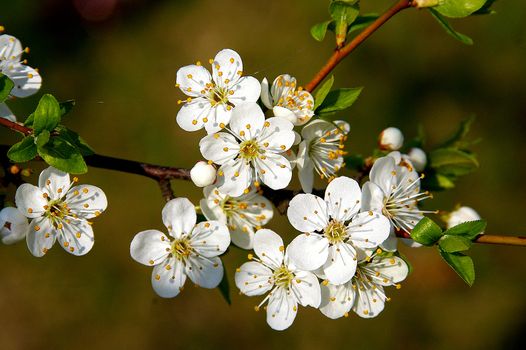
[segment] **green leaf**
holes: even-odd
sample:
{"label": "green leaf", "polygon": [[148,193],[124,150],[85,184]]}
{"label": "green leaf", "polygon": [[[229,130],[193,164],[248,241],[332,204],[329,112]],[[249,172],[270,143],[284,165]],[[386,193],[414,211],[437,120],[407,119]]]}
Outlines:
{"label": "green leaf", "polygon": [[465,141],[465,139],[470,130],[472,125],[477,117],[473,115],[461,121],[459,126],[457,130],[450,138],[441,145],[441,148],[449,147],[460,148],[465,148],[467,147],[472,143]]}
{"label": "green leaf", "polygon": [[360,94],[363,88],[359,87],[360,88],[345,88],[334,90],[329,92],[326,97],[322,103],[314,112],[319,115],[331,113],[346,109],[352,105],[356,101]]}
{"label": "green leaf", "polygon": [[315,25],[311,27],[310,32],[312,37],[316,40],[322,42],[325,37],[328,27],[334,21],[330,20],[328,21],[322,22]]}
{"label": "green leaf", "polygon": [[356,17],[355,21],[349,26],[347,34],[348,33],[349,34],[355,31],[361,31],[361,30],[366,28],[367,27],[379,17],[379,16],[380,15],[371,13],[372,14],[366,14]]}
{"label": "green leaf", "polygon": [[455,252],[459,252],[468,250],[471,246],[471,241],[467,238],[461,236],[449,235],[444,235],[439,241],[439,247],[445,252],[451,253]]}
{"label": "green leaf", "polygon": [[53,131],[55,127],[59,124],[61,117],[61,113],[60,106],[56,99],[50,94],[45,94],[41,98],[37,107],[34,113],[33,127],[34,133],[38,135],[43,130]]}
{"label": "green leaf", "polygon": [[338,47],[342,46],[345,41],[348,28],[349,25],[353,23],[359,14],[359,1],[332,1],[329,7],[329,12],[331,16],[334,21],[334,30],[336,37],[336,42]]}
{"label": "green leaf", "polygon": [[426,172],[426,176],[422,181],[421,179],[422,188],[426,190],[433,191],[438,191],[447,190],[451,189],[455,187],[454,179],[450,178],[451,177],[445,175],[439,174],[433,171],[429,172]]}
{"label": "green leaf", "polygon": [[229,305],[231,305],[231,302],[230,289],[226,270],[223,265],[223,267],[224,273],[223,278],[217,288],[218,288],[221,294],[225,300],[228,304]]}
{"label": "green leaf", "polygon": [[466,238],[472,240],[485,230],[487,224],[485,220],[476,220],[474,221],[464,222],[458,225],[451,227],[443,233],[449,235],[461,236]]}
{"label": "green leaf", "polygon": [[61,114],[61,116],[63,116],[67,114],[72,110],[76,103],[75,100],[68,100],[59,103]]}
{"label": "green leaf", "polygon": [[39,149],[40,146],[41,147],[43,147],[49,141],[50,137],[50,132],[46,130],[43,130],[41,133],[36,136],[36,139],[35,143]]}
{"label": "green leaf", "polygon": [[431,246],[435,244],[442,236],[442,229],[432,220],[424,216],[413,229],[410,234],[413,240],[419,243],[427,246]]}
{"label": "green leaf", "polygon": [[87,142],[83,139],[75,132],[61,125],[57,129],[59,135],[69,143],[77,148],[83,156],[93,155],[95,152],[87,143]]}
{"label": "green leaf", "polygon": [[37,147],[35,144],[35,140],[33,136],[26,136],[19,142],[15,144],[8,150],[7,155],[11,161],[18,163],[26,162],[33,159],[37,154]]}
{"label": "green leaf", "polygon": [[318,88],[316,90],[314,94],[314,110],[315,110],[322,104],[330,90],[331,89],[334,82],[334,77],[332,74],[331,77],[323,82],[323,84]]}
{"label": "green leaf", "polygon": [[441,148],[431,152],[429,155],[430,161],[430,167],[434,169],[437,173],[448,176],[453,176],[455,177],[465,175],[470,173],[477,169],[479,165],[475,155],[453,148]]}
{"label": "green leaf", "polygon": [[487,0],[442,0],[440,5],[434,7],[435,10],[446,17],[457,18],[467,17],[478,10],[484,6]]}
{"label": "green leaf", "polygon": [[34,113],[31,113],[26,119],[24,122],[24,126],[32,128],[34,120]]}
{"label": "green leaf", "polygon": [[473,262],[471,258],[461,253],[451,253],[445,252],[439,249],[439,253],[449,266],[470,286],[472,286],[474,282],[475,278],[475,271]]}
{"label": "green leaf", "polygon": [[69,143],[66,139],[59,135],[52,137],[46,145],[38,148],[38,153],[46,163],[62,171],[74,174],[80,174],[88,172],[87,166],[79,150],[74,146]]}
{"label": "green leaf", "polygon": [[5,75],[0,73],[0,103],[4,102],[8,97],[14,85],[13,81],[8,77]]}
{"label": "green leaf", "polygon": [[463,43],[467,45],[471,45],[473,44],[473,40],[469,37],[468,36],[458,32],[454,30],[452,26],[435,10],[433,8],[429,8],[429,10],[432,15],[448,34]]}
{"label": "green leaf", "polygon": [[482,7],[471,15],[489,15],[494,14],[497,12],[493,10],[492,11],[491,7],[494,3],[497,0],[487,0],[483,7]]}
{"label": "green leaf", "polygon": [[344,160],[346,168],[351,169],[353,169],[359,171],[364,169],[365,164],[365,160],[362,155],[351,155],[346,157],[345,156]]}

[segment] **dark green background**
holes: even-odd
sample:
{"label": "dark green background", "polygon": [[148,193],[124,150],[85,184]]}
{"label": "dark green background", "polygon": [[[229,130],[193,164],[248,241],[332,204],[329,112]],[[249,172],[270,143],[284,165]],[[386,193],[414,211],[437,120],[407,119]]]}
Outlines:
{"label": "dark green background", "polygon": [[[119,349],[278,348],[305,349],[336,348],[467,349],[524,348],[523,334],[526,324],[524,248],[476,245],[470,253],[476,262],[477,281],[470,289],[447,267],[433,249],[403,250],[416,268],[399,290],[387,290],[393,300],[379,317],[368,321],[352,314],[348,319],[329,320],[313,309],[301,309],[293,326],[284,333],[273,332],[265,323],[265,314],[252,311],[260,299],[238,296],[234,289],[232,307],[225,304],[218,291],[195,288],[190,284],[176,299],[162,300],[150,289],[150,269],[137,264],[129,257],[129,243],[136,232],[151,228],[162,229],[160,214],[163,202],[156,184],[147,178],[94,169],[80,180],[103,188],[109,199],[109,209],[95,222],[96,244],[89,256],[74,258],[57,246],[43,259],[32,258],[23,241],[16,246],[0,247],[0,349]],[[10,1],[1,4],[0,23],[32,49],[28,58],[31,66],[40,68],[44,81],[41,93],[51,92],[60,100],[77,99],[77,107],[64,123],[81,134],[99,153],[156,163],[189,167],[199,158],[198,142],[204,132],[186,133],[176,126],[177,100],[183,96],[174,86],[176,69],[199,60],[205,62],[223,47],[238,50],[244,61],[246,74],[273,79],[279,73],[291,73],[304,85],[330,55],[333,45],[331,35],[321,44],[309,37],[309,26],[326,19],[327,1],[152,1],[140,0],[120,1],[106,21],[91,21],[81,16],[84,1]],[[526,129],[526,8],[522,1],[498,1],[495,15],[452,21],[457,29],[473,37],[476,46],[466,47],[445,34],[426,11],[411,9],[395,17],[335,70],[337,87],[366,86],[359,101],[341,117],[352,123],[348,151],[367,154],[374,147],[378,133],[386,126],[400,126],[408,138],[415,135],[419,122],[425,126],[431,146],[452,132],[461,119],[476,113],[477,118],[472,137],[484,139],[476,147],[481,163],[480,171],[459,181],[457,190],[437,196],[427,207],[448,210],[458,203],[474,206],[489,223],[487,233],[525,234],[525,196],[524,136]],[[224,260],[232,279],[234,269],[246,259],[246,252],[233,248]],[[174,182],[175,194],[199,201],[200,191],[187,182]],[[37,96],[9,104],[21,119],[39,100]],[[281,216],[270,225],[289,241],[296,234]],[[365,12],[383,11],[392,1],[362,1]],[[18,140],[11,132],[0,130],[2,145]],[[43,165],[33,164],[37,175]],[[113,3],[96,0],[92,4]]]}

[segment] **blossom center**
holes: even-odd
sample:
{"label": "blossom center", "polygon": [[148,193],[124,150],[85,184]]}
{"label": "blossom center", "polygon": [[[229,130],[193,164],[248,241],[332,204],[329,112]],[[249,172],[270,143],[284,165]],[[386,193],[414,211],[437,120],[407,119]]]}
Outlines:
{"label": "blossom center", "polygon": [[179,238],[181,239],[177,239],[172,242],[172,252],[175,257],[179,260],[183,260],[189,257],[193,251],[193,249],[188,238]]}
{"label": "blossom center", "polygon": [[239,153],[240,157],[249,160],[251,160],[256,159],[260,151],[260,147],[258,143],[254,140],[245,140],[247,141],[243,141],[240,145],[240,149]]}
{"label": "blossom center", "polygon": [[276,286],[281,287],[288,288],[294,278],[294,274],[284,265],[281,265],[280,267],[275,270],[273,276],[274,282]]}
{"label": "blossom center", "polygon": [[332,220],[324,230],[324,234],[331,244],[339,243],[344,241],[344,240],[347,236],[347,231],[346,226],[342,223],[338,221],[334,220]]}
{"label": "blossom center", "polygon": [[217,104],[228,104],[229,89],[228,88],[218,87],[216,86],[209,90],[211,91],[210,92],[209,99],[213,107]]}
{"label": "blossom center", "polygon": [[62,220],[69,212],[69,210],[67,205],[68,204],[63,201],[59,199],[60,200],[55,200],[49,201],[47,206],[46,207],[46,216],[53,219],[58,219]]}

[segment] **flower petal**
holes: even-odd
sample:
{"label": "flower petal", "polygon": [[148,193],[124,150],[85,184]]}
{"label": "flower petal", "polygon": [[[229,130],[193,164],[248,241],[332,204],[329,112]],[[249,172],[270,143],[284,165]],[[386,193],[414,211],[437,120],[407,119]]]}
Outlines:
{"label": "flower petal", "polygon": [[269,291],[273,287],[273,283],[270,282],[273,275],[272,271],[261,263],[252,261],[243,264],[235,273],[235,284],[242,294],[249,296],[261,295]]}
{"label": "flower petal", "polygon": [[293,124],[282,118],[273,117],[267,119],[260,135],[258,138],[258,142],[262,149],[276,153],[282,153],[289,149],[295,143],[296,135],[293,130]]}
{"label": "flower petal", "polygon": [[177,72],[176,77],[176,82],[183,93],[189,96],[196,97],[204,95],[202,91],[207,89],[207,84],[211,84],[212,78],[208,70],[202,66],[190,65],[181,67]]}
{"label": "flower petal", "polygon": [[267,307],[267,322],[270,327],[275,330],[284,330],[291,326],[297,314],[297,303],[294,297],[283,288],[277,288],[270,297]]}
{"label": "flower petal", "polygon": [[70,209],[81,218],[88,219],[98,216],[107,208],[107,199],[105,193],[98,187],[90,185],[82,185],[71,188],[67,193],[65,201]]}
{"label": "flower petal", "polygon": [[328,204],[328,211],[332,218],[341,222],[347,221],[360,211],[362,195],[359,184],[353,179],[343,176],[335,179],[330,182],[325,192],[325,200]]}
{"label": "flower petal", "polygon": [[292,178],[292,171],[290,162],[284,157],[280,155],[268,152],[264,159],[258,158],[256,159],[255,166],[258,175],[263,183],[272,189],[277,190],[282,189],[288,186]]}
{"label": "flower petal", "polygon": [[33,185],[25,183],[19,186],[16,192],[15,198],[15,202],[18,208],[26,217],[31,218],[36,218],[42,216],[44,213],[48,203],[44,196],[44,192],[39,188]]}
{"label": "flower petal", "polygon": [[0,103],[0,117],[3,118],[7,119],[10,121],[15,122],[17,121],[16,117],[11,111],[5,103]]}
{"label": "flower petal", "polygon": [[229,123],[232,115],[233,109],[228,106],[224,104],[218,104],[211,109],[208,115],[208,121],[204,125],[206,130],[208,134],[212,134],[220,131],[223,127]]}
{"label": "flower petal", "polygon": [[222,165],[229,161],[233,160],[237,155],[239,151],[239,146],[234,136],[230,134],[221,132],[215,134],[206,136],[200,141],[199,145],[201,153],[205,159],[213,161],[214,163]]}
{"label": "flower petal", "polygon": [[196,251],[199,254],[206,257],[214,257],[224,253],[230,244],[230,235],[228,229],[225,224],[223,224],[218,221],[207,221],[198,223],[192,231],[190,241],[191,241],[191,245]]}
{"label": "flower petal", "polygon": [[22,212],[16,208],[12,207],[4,207],[0,212],[0,236],[2,240],[2,243],[7,245],[12,244],[24,239],[29,229],[29,225],[28,220]]}
{"label": "flower petal", "polygon": [[148,266],[157,265],[164,261],[170,252],[170,241],[165,235],[165,234],[157,230],[147,230],[139,232],[135,235],[130,245],[130,255],[135,261]]}
{"label": "flower petal", "polygon": [[373,165],[370,172],[370,181],[376,184],[383,190],[385,194],[390,194],[393,190],[394,183],[396,179],[396,167],[394,158],[387,156],[376,160]]}
{"label": "flower petal", "polygon": [[167,298],[171,298],[177,296],[183,288],[186,280],[186,275],[184,271],[184,264],[174,258],[170,258],[165,260],[161,263],[155,266],[152,272],[151,282],[154,290],[160,297]]}
{"label": "flower petal", "polygon": [[264,113],[256,103],[245,103],[234,108],[231,116],[230,125],[232,132],[236,134],[241,140],[248,140],[256,138],[262,131],[265,121]]}
{"label": "flower petal", "polygon": [[277,268],[281,266],[283,262],[285,250],[283,241],[281,237],[275,232],[269,229],[260,229],[255,233],[254,240],[254,251],[256,255],[260,258],[262,262],[269,266],[273,268]]}
{"label": "flower petal", "polygon": [[64,222],[62,228],[57,235],[57,238],[60,244],[67,252],[77,256],[81,256],[86,254],[93,248],[94,242],[94,236],[92,226],[85,220],[76,220],[69,223]]}
{"label": "flower petal", "polygon": [[319,308],[322,313],[327,317],[332,319],[336,319],[346,315],[351,309],[353,305],[355,297],[355,293],[350,282],[345,284],[336,286],[331,284],[325,285],[323,284],[320,286],[321,290],[321,304]]}
{"label": "flower petal", "polygon": [[20,41],[16,37],[6,34],[2,34],[0,37],[0,60],[5,60],[9,61],[18,62],[21,60],[21,56],[23,52],[24,52]]}
{"label": "flower petal", "polygon": [[[232,160],[222,165],[218,171],[218,188],[220,191],[232,197],[238,197],[242,195],[246,189],[250,188],[252,181],[252,175],[253,171],[249,164],[244,159],[240,159],[236,160]],[[223,173],[222,177],[219,175],[219,174]]]}
{"label": "flower petal", "polygon": [[38,71],[28,66],[20,64],[16,64],[5,74],[14,82],[14,86],[10,94],[13,96],[21,98],[27,97],[36,93],[40,88],[42,83],[42,79]]}
{"label": "flower petal", "polygon": [[231,223],[235,228],[230,230],[230,235],[232,243],[240,248],[245,249],[253,249],[254,235],[254,230],[252,226],[246,224],[246,221],[243,221],[237,216],[231,219]]}
{"label": "flower petal", "polygon": [[332,284],[339,285],[346,283],[353,277],[356,271],[357,263],[356,250],[350,245],[345,243],[341,243],[330,246],[329,249],[328,259],[324,265],[324,272],[328,281]]}
{"label": "flower petal", "polygon": [[297,301],[303,306],[311,306],[315,308],[319,307],[321,301],[321,297],[320,286],[317,277],[313,273],[305,271],[294,271],[295,276],[291,283],[291,288],[298,299]]}
{"label": "flower petal", "polygon": [[272,109],[272,98],[270,95],[269,88],[269,84],[267,78],[264,78],[261,83],[261,100],[264,105],[267,109]]}
{"label": "flower petal", "polygon": [[178,239],[182,234],[191,232],[195,225],[197,220],[195,206],[186,198],[176,198],[167,202],[162,211],[162,219],[164,224],[168,229],[171,236]]}
{"label": "flower petal", "polygon": [[39,177],[39,186],[43,192],[47,193],[52,200],[59,199],[65,196],[70,189],[71,183],[69,174],[57,169],[53,167],[49,167],[42,171]]}
{"label": "flower petal", "polygon": [[31,221],[27,235],[26,240],[28,248],[32,255],[36,257],[41,257],[46,254],[48,250],[52,247],[55,242],[56,238],[56,231],[47,218],[41,217]]}
{"label": "flower petal", "polygon": [[409,272],[407,264],[404,260],[397,256],[389,257],[385,257],[375,256],[371,262],[366,267],[368,272],[366,272],[375,283],[385,286],[390,286],[404,280],[407,276]]}
{"label": "flower petal", "polygon": [[208,122],[211,118],[212,111],[212,107],[210,103],[206,98],[200,97],[196,97],[190,102],[184,103],[180,110],[178,112],[176,118],[177,123],[183,130],[191,132],[198,130],[204,127],[205,121]]}
{"label": "flower petal", "polygon": [[298,194],[290,201],[288,210],[287,211],[287,216],[292,226],[301,232],[306,232],[321,231],[327,226],[329,218],[327,214],[327,203],[319,197],[311,194]]}
{"label": "flower petal", "polygon": [[222,263],[220,257],[213,257],[209,258],[202,256],[190,256],[187,260],[185,268],[185,272],[192,281],[197,285],[204,288],[213,288],[217,287],[223,278],[224,272]]}
{"label": "flower petal", "polygon": [[356,300],[353,307],[353,311],[359,316],[365,318],[371,318],[375,317],[384,309],[385,299],[385,294],[382,286],[378,285],[375,285],[375,288],[371,288],[370,285],[365,285],[360,281],[355,281],[355,293]]}
{"label": "flower petal", "polygon": [[348,226],[347,231],[353,244],[354,245],[363,249],[376,247],[385,241],[389,236],[391,224],[387,218],[378,212],[368,211],[370,212],[363,212],[356,215]]}
{"label": "flower petal", "polygon": [[307,154],[307,141],[302,141],[299,145],[298,155],[297,158],[296,163],[298,167],[298,175],[303,192],[307,193],[311,193],[313,188],[314,180],[314,164],[310,159]]}
{"label": "flower petal", "polygon": [[312,271],[323,265],[327,260],[329,252],[329,243],[326,238],[318,234],[300,234],[291,242],[287,249],[287,255],[290,261],[297,267],[302,270]]}
{"label": "flower petal", "polygon": [[397,251],[398,238],[395,234],[394,229],[391,225],[389,236],[385,241],[380,244],[380,248],[384,250],[389,252],[393,252]]}
{"label": "flower petal", "polygon": [[382,212],[384,205],[384,201],[385,195],[382,189],[376,184],[368,180],[362,187],[362,204],[361,211],[367,211],[371,210],[373,211]]}
{"label": "flower petal", "polygon": [[217,84],[221,86],[228,84],[234,83],[238,80],[241,75],[243,71],[243,66],[241,58],[238,53],[233,50],[229,49],[223,49],[217,53],[212,64],[213,79]]}
{"label": "flower petal", "polygon": [[231,91],[233,91],[233,94],[229,96],[228,100],[236,106],[246,103],[256,102],[260,96],[261,92],[261,86],[258,80],[253,77],[247,76],[240,78],[235,84],[230,86]]}

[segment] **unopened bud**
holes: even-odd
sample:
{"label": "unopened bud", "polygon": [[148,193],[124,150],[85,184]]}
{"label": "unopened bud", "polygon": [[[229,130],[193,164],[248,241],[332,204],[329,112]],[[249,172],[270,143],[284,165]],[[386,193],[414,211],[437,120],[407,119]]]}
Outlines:
{"label": "unopened bud", "polygon": [[414,0],[413,3],[415,7],[420,8],[433,7],[439,5],[443,3],[443,0]]}
{"label": "unopened bud", "polygon": [[18,174],[20,171],[21,170],[19,166],[15,164],[16,165],[12,165],[9,169],[10,173],[14,175]]}
{"label": "unopened bud", "polygon": [[479,220],[482,218],[480,216],[472,207],[463,206],[451,212],[447,217],[447,228],[450,228],[464,222]]}
{"label": "unopened bud", "polygon": [[384,130],[380,133],[378,141],[379,147],[383,150],[395,151],[400,149],[403,145],[404,139],[402,132],[397,128],[393,127],[389,127]]}
{"label": "unopened bud", "polygon": [[204,161],[198,161],[190,171],[190,176],[195,185],[199,187],[204,187],[213,184],[216,178],[216,170],[214,166],[209,164]]}
{"label": "unopened bud", "polygon": [[24,168],[26,169],[22,169],[21,174],[22,176],[27,177],[31,176],[32,172],[32,170],[28,168]]}
{"label": "unopened bud", "polygon": [[425,169],[427,162],[427,158],[426,154],[422,149],[418,148],[411,148],[411,149],[408,154],[409,157],[416,171],[419,172],[423,171]]}

